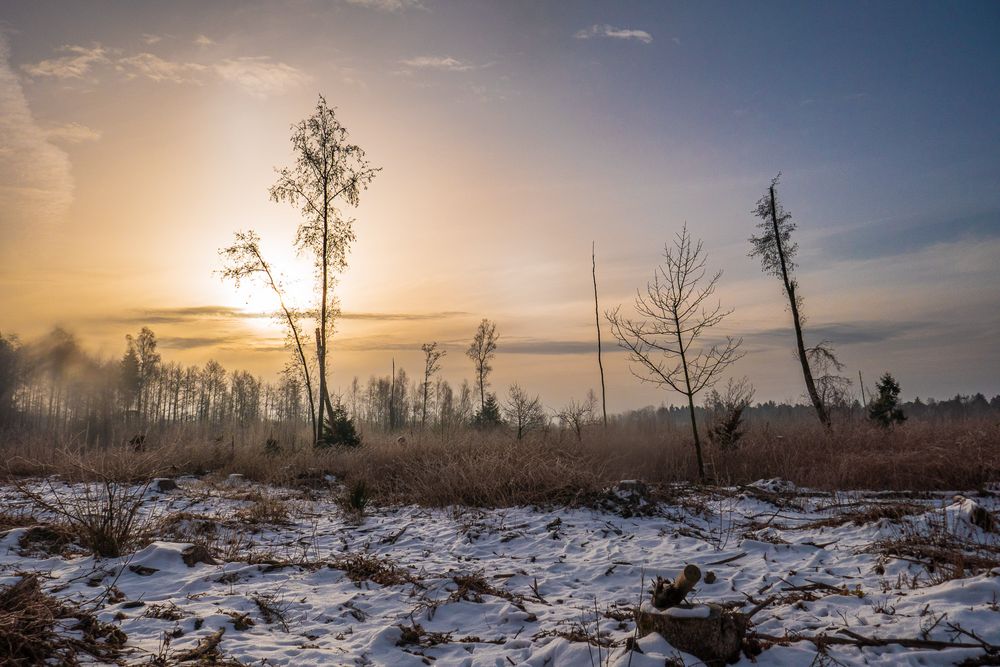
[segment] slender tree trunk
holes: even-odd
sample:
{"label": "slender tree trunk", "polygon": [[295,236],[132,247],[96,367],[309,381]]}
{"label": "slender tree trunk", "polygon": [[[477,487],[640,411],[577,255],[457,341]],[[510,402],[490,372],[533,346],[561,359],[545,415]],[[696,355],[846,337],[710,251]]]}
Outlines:
{"label": "slender tree trunk", "polygon": [[800,318],[794,284],[789,277],[778,225],[776,213],[776,200],[773,184],[770,188],[771,215],[776,247],[778,252],[783,281],[790,303],[796,337],[798,355],[802,369],[808,394],[821,422],[828,430],[831,426],[830,417],[816,389],[814,381],[804,345]]}
{"label": "slender tree trunk", "polygon": [[394,357],[392,359],[392,374],[390,386],[389,409],[389,428],[390,432],[394,430],[395,426],[395,383],[396,379]]}
{"label": "slender tree trunk", "polygon": [[425,428],[426,424],[427,408],[427,402],[429,387],[429,383],[428,376],[425,372],[425,379],[423,387],[422,415],[421,422],[421,429]]}
{"label": "slender tree trunk", "polygon": [[485,410],[485,402],[484,379],[484,374],[482,368],[484,362],[481,362],[478,370],[480,390],[481,394],[481,416]]}
{"label": "slender tree trunk", "polygon": [[309,402],[310,416],[314,443],[318,441],[320,436],[311,380],[308,365],[299,332],[294,320],[273,277],[269,266],[255,247],[254,251],[265,272],[273,291],[278,296],[280,305],[293,335],[303,374]]}
{"label": "slender tree trunk", "polygon": [[317,327],[315,332],[317,351],[319,382],[317,400],[318,404],[317,409],[317,415],[316,430],[314,444],[318,444],[321,438],[324,426],[324,404],[323,397],[326,389],[324,368],[325,360],[325,354],[322,327]]}
{"label": "slender tree trunk", "polygon": [[323,165],[323,207],[322,212],[323,234],[321,262],[322,283],[321,287],[320,336],[321,345],[318,352],[319,360],[319,393],[320,401],[317,418],[317,433],[321,435],[324,428],[324,406],[327,401],[326,351],[327,335],[328,286],[329,258],[329,178],[326,152],[324,150]]}
{"label": "slender tree trunk", "polygon": [[681,333],[681,328],[675,306],[674,315],[675,328],[678,342],[678,348],[684,373],[686,392],[688,400],[690,417],[698,468],[699,479],[704,482],[706,477],[704,467],[701,444],[697,426],[694,403],[693,398],[694,392],[692,391],[685,350]]}
{"label": "slender tree trunk", "polygon": [[595,302],[595,321],[597,333],[597,356],[600,373],[603,422],[604,429],[607,428],[606,394],[605,385],[605,378],[602,360],[601,335],[596,272],[596,243],[592,241],[592,271]]}

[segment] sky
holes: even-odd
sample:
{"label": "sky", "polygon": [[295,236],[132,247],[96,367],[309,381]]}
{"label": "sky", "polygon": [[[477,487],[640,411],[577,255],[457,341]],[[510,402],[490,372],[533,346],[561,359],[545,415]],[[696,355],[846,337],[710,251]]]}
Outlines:
{"label": "sky", "polygon": [[[717,332],[743,337],[746,355],[730,373],[752,379],[759,400],[801,400],[804,389],[780,284],[748,256],[755,202],[780,171],[779,194],[798,225],[798,279],[805,304],[807,345],[830,340],[852,378],[893,372],[908,398],[1000,391],[1000,9],[996,2],[615,2],[351,0],[267,2],[64,2],[9,0],[0,7],[0,331],[30,339],[58,324],[74,332],[89,350],[109,358],[122,354],[125,335],[147,324],[157,333],[164,359],[199,365],[210,359],[272,379],[290,358],[267,291],[222,282],[218,252],[239,230],[255,229],[295,304],[307,308],[313,296],[309,261],[293,250],[298,211],[267,199],[276,169],[292,163],[289,126],[308,115],[322,93],[380,173],[353,211],[357,239],[337,290],[342,309],[331,351],[333,385],[345,389],[353,376],[388,375],[393,358],[414,377],[422,367],[420,344],[437,340],[447,349],[441,374],[453,384],[474,375],[464,351],[481,317],[496,320],[500,338],[491,387],[502,395],[514,381],[554,408],[599,386],[590,255],[595,243],[601,310],[630,304],[683,224],[705,244],[711,268],[724,270],[717,296],[733,312]],[[680,401],[678,396],[635,380],[604,323],[609,410]]]}

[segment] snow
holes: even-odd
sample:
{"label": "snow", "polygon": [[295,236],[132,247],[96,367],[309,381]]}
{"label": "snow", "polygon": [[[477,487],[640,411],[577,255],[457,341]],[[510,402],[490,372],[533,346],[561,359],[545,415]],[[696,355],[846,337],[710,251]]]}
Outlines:
{"label": "snow", "polygon": [[648,601],[644,601],[640,607],[642,612],[654,614],[659,614],[676,618],[708,618],[710,615],[710,608],[703,604],[686,607],[682,606],[670,607],[661,610],[656,608]]}
{"label": "snow", "polygon": [[[679,655],[689,666],[699,663],[655,634],[638,639],[639,654],[624,648],[635,632],[631,611],[647,598],[650,578],[672,578],[689,562],[718,577],[712,585],[701,581],[691,596],[692,610],[672,609],[671,614],[705,613],[705,603],[742,605],[745,612],[775,595],[752,619],[758,633],[775,636],[827,634],[842,637],[843,628],[867,637],[973,641],[955,631],[957,627],[1000,645],[1000,569],[954,579],[927,571],[922,564],[878,552],[877,543],[942,529],[959,531],[973,543],[1000,550],[1000,537],[967,522],[969,493],[957,502],[951,493],[904,500],[920,506],[909,516],[835,525],[820,520],[897,501],[882,494],[821,494],[767,479],[755,487],[783,495],[773,499],[735,489],[703,491],[677,488],[675,501],[630,519],[602,510],[577,508],[433,509],[411,506],[375,508],[360,522],[341,512],[332,491],[305,491],[181,478],[178,491],[144,496],[144,511],[160,520],[184,511],[187,517],[158,532],[155,540],[127,557],[103,560],[73,552],[64,557],[21,547],[26,527],[0,533],[0,586],[14,582],[16,573],[43,571],[45,589],[69,600],[99,602],[99,619],[118,624],[129,637],[130,663],[141,664],[157,653],[169,633],[168,654],[195,647],[200,640],[225,627],[220,654],[245,663],[277,665],[424,665],[429,658],[435,665],[659,665]],[[833,665],[949,665],[983,653],[982,649],[940,649],[828,646]],[[284,499],[292,514],[287,526],[249,525],[237,517],[255,491]],[[818,655],[812,642],[795,641],[768,647],[755,659],[759,665],[810,665]],[[344,558],[360,555],[394,568],[398,583],[382,584],[344,572]],[[183,551],[199,538],[213,544],[219,565],[185,564]],[[0,487],[0,501],[8,512],[26,511],[29,503],[11,487]],[[1000,504],[989,495],[973,501],[994,514]],[[59,494],[73,494],[73,486],[52,482]],[[269,622],[257,599],[278,612]],[[254,625],[235,629],[242,614]],[[419,643],[407,643],[417,625]],[[117,593],[98,600],[112,585]]]}

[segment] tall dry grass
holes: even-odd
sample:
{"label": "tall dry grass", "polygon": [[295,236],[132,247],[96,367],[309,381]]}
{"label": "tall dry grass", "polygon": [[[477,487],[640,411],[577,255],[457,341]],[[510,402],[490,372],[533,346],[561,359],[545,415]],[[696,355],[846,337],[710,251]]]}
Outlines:
{"label": "tall dry grass", "polygon": [[[656,485],[697,479],[691,440],[682,429],[631,428],[613,424],[607,429],[590,426],[579,443],[571,432],[554,429],[517,441],[510,432],[463,429],[444,434],[433,432],[407,432],[406,443],[397,442],[397,434],[366,434],[364,447],[347,451],[317,451],[307,445],[281,443],[281,453],[268,455],[264,444],[269,435],[264,429],[230,433],[222,439],[193,433],[164,433],[147,438],[145,453],[122,457],[120,448],[78,450],[93,468],[112,473],[119,466],[118,476],[136,481],[155,474],[242,474],[252,479],[277,484],[314,483],[330,473],[347,482],[364,480],[371,494],[381,502],[416,503],[433,506],[449,505],[504,506],[528,503],[570,502],[622,479],[641,479]],[[840,423],[830,432],[810,423],[771,425],[752,422],[738,449],[728,452],[708,445],[706,453],[710,473],[718,484],[735,485],[763,478],[782,477],[802,486],[825,489],[911,490],[915,491],[975,489],[1000,478],[1000,421],[984,418],[940,422],[912,421],[888,432],[864,422]],[[36,437],[9,438],[0,447],[10,475],[37,475],[59,473],[66,458],[55,446]]]}

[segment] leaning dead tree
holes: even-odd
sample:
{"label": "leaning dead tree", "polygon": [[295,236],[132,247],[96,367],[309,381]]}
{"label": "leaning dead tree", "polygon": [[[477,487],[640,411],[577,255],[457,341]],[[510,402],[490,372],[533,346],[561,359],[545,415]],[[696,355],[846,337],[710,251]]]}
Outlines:
{"label": "leaning dead tree", "polygon": [[798,289],[798,284],[793,274],[796,265],[793,259],[799,247],[790,238],[797,225],[791,221],[791,214],[782,207],[776,196],[776,188],[781,174],[772,179],[769,189],[758,202],[753,212],[762,221],[756,224],[761,234],[749,238],[752,248],[749,257],[760,257],[763,272],[780,278],[791,311],[796,338],[797,352],[803,374],[808,395],[821,422],[828,429],[831,425],[830,413],[817,388],[814,380],[808,352],[803,341],[801,308],[802,302]]}
{"label": "leaning dead tree", "polygon": [[297,365],[303,378],[309,403],[309,410],[314,442],[318,440],[320,435],[317,423],[317,417],[310,370],[306,355],[304,341],[300,331],[298,313],[287,305],[283,289],[275,277],[271,267],[265,259],[260,249],[260,238],[253,230],[236,233],[235,243],[219,251],[224,260],[223,277],[232,280],[238,288],[242,281],[253,276],[259,276],[266,285],[276,295],[296,356]]}
{"label": "leaning dead tree", "polygon": [[693,242],[686,225],[675,239],[672,247],[665,247],[663,265],[657,268],[653,282],[647,284],[646,293],[637,292],[634,307],[640,319],[630,319],[622,316],[620,306],[606,314],[613,334],[629,355],[631,372],[641,381],[672,389],[687,398],[700,478],[706,478],[700,438],[695,415],[694,398],[701,391],[714,385],[726,368],[741,357],[740,347],[742,340],[726,336],[726,341],[706,347],[697,345],[707,330],[717,325],[732,312],[711,301],[722,271],[707,277],[707,258],[701,241]]}
{"label": "leaning dead tree", "polygon": [[380,169],[371,167],[361,147],[349,142],[348,133],[324,98],[320,95],[313,114],[293,126],[291,139],[295,161],[292,167],[279,170],[277,182],[270,188],[270,198],[277,202],[286,202],[299,207],[304,220],[297,229],[296,244],[299,251],[313,255],[319,301],[317,308],[316,345],[318,383],[317,443],[325,427],[324,410],[332,415],[334,410],[329,397],[327,374],[328,346],[333,317],[337,311],[333,290],[337,273],[346,269],[349,249],[355,238],[351,219],[344,217],[338,207],[346,204],[353,207],[358,205],[361,192],[366,189]]}

